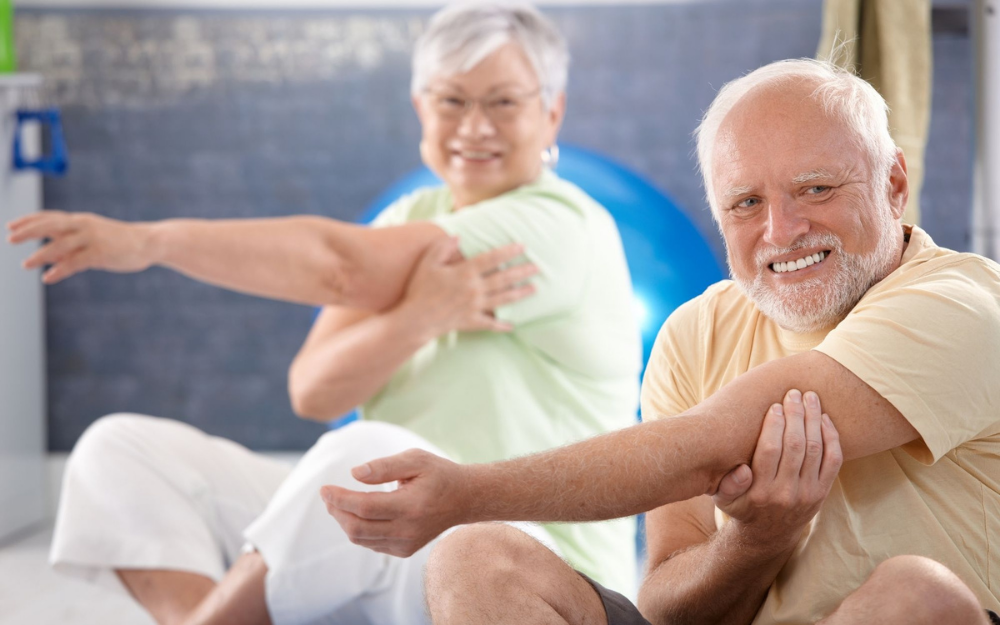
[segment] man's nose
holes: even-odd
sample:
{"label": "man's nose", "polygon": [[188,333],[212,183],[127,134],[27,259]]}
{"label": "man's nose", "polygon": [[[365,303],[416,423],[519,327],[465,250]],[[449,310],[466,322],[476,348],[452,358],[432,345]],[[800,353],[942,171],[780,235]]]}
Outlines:
{"label": "man's nose", "polygon": [[767,211],[767,222],[764,237],[765,242],[776,247],[790,247],[803,235],[809,231],[810,223],[799,205],[790,198],[783,198],[769,204]]}
{"label": "man's nose", "polygon": [[493,135],[496,129],[493,123],[485,113],[482,103],[478,102],[474,102],[471,106],[464,114],[461,120],[458,130],[460,136],[468,138],[479,138]]}

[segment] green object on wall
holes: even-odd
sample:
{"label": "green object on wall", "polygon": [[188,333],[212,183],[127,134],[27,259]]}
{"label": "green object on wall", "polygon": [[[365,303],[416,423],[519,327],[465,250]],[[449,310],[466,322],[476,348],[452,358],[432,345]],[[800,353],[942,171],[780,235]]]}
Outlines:
{"label": "green object on wall", "polygon": [[0,0],[0,73],[7,73],[16,71],[16,55],[14,37],[14,13],[13,0]]}

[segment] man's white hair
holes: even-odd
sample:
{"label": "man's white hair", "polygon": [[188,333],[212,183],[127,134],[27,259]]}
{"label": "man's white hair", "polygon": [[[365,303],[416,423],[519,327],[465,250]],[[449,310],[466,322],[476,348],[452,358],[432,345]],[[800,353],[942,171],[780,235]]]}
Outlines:
{"label": "man's white hair", "polygon": [[804,83],[816,85],[811,97],[818,99],[828,113],[841,119],[856,142],[867,154],[875,176],[873,182],[885,181],[896,158],[897,147],[889,133],[887,104],[878,92],[867,82],[853,73],[826,61],[810,59],[780,61],[768,64],[724,85],[706,112],[696,132],[698,158],[708,201],[714,217],[718,219],[719,214],[711,180],[713,159],[717,133],[727,115],[744,97],[762,88],[786,84]]}
{"label": "man's white hair", "polygon": [[543,105],[548,110],[557,96],[566,89],[569,56],[565,41],[553,24],[534,7],[526,3],[500,2],[457,2],[442,9],[431,18],[427,29],[418,39],[413,57],[411,93],[416,96],[425,89],[430,78],[436,75],[450,76],[468,71],[508,42],[515,42],[521,47],[534,70],[539,81]]}

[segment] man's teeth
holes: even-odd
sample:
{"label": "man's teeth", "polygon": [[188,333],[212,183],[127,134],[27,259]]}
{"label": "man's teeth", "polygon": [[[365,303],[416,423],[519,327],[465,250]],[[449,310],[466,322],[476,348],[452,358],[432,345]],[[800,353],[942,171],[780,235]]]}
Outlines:
{"label": "man's teeth", "polygon": [[794,261],[772,263],[772,269],[777,273],[793,272],[822,261],[826,256],[828,252],[820,252],[804,257]]}

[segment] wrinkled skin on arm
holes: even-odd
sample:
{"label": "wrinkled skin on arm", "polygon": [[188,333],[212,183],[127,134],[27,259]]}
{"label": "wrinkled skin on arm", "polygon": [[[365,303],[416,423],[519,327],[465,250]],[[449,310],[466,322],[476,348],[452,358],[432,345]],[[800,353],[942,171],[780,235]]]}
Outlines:
{"label": "wrinkled skin on arm", "polygon": [[400,481],[399,490],[387,493],[359,493],[327,485],[321,491],[328,508],[351,537],[394,555],[408,556],[446,528],[459,524],[490,520],[563,521],[591,521],[631,515],[704,494],[716,494],[724,476],[741,465],[750,463],[768,408],[792,388],[808,388],[819,394],[839,433],[844,459],[852,459],[891,449],[918,439],[920,435],[890,403],[846,368],[820,352],[808,352],[766,363],[745,373],[697,406],[675,417],[645,423],[555,450],[500,463],[461,466],[414,451],[371,462],[357,469],[354,477],[371,484]]}

